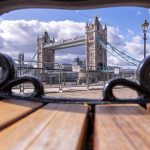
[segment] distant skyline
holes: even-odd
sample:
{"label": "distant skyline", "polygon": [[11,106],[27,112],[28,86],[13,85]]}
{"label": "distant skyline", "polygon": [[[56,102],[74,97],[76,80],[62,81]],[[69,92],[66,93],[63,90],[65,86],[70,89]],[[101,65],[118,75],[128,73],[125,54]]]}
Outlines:
{"label": "distant skyline", "polygon": [[[20,51],[25,52],[26,59],[30,59],[36,51],[36,39],[38,35],[41,35],[46,29],[51,37],[54,35],[57,41],[64,39],[71,38],[80,35],[84,35],[84,31],[85,23],[93,21],[94,16],[98,16],[102,24],[108,26],[108,42],[114,45],[127,54],[131,56],[140,60],[143,58],[143,33],[141,27],[142,22],[143,24],[145,17],[150,23],[150,9],[143,8],[137,7],[116,7],[112,8],[91,9],[85,10],[69,10],[47,9],[27,9],[12,11],[8,13],[4,14],[0,16],[0,51],[6,53],[10,54],[16,58]],[[68,49],[57,51],[56,56],[56,61],[61,63],[64,62],[68,63],[72,61],[73,63],[73,58],[77,56],[81,57],[83,59],[85,58],[84,47],[82,46],[71,49],[72,50]],[[109,64],[120,64],[120,62],[113,57],[109,56]],[[150,35],[148,31],[147,50],[148,55],[150,52]]]}

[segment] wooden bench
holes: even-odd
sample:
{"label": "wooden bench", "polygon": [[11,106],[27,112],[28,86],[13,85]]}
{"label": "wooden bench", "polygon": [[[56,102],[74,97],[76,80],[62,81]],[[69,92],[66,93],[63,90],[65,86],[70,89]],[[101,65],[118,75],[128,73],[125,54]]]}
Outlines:
{"label": "wooden bench", "polygon": [[49,104],[42,107],[42,103],[37,103],[13,100],[9,101],[8,100],[0,102],[0,123],[1,127],[0,138],[0,149],[4,150],[9,149],[19,150],[26,149],[39,149],[64,150],[68,150],[83,149],[86,137],[87,126],[88,116],[88,107],[80,105],[58,104]]}
{"label": "wooden bench", "polygon": [[0,129],[2,129],[11,124],[22,118],[36,110],[42,106],[44,104],[39,103],[23,101],[13,100],[0,100]]}
{"label": "wooden bench", "polygon": [[97,150],[129,150],[135,149],[142,150],[149,150],[150,148],[150,114],[140,106],[136,104],[132,105],[126,104],[115,104],[105,106],[107,105],[96,106],[95,120],[94,133],[94,149]]}
{"label": "wooden bench", "polygon": [[[79,150],[88,149],[84,147],[89,142],[87,139],[89,132],[88,132],[91,119],[88,119],[88,106],[68,104],[50,104],[44,105],[41,103],[24,101],[14,100],[2,100],[0,103],[0,149],[5,150],[13,149],[16,150],[28,149],[32,149],[71,150]],[[95,106],[94,134],[89,136],[94,137],[94,143],[91,139],[91,142],[95,150],[105,150],[109,149],[114,150],[134,149],[145,150],[149,150],[150,146],[150,113],[140,106],[136,104],[114,104],[106,105],[99,105]],[[149,104],[146,106],[149,107]]]}
{"label": "wooden bench", "polygon": [[147,111],[150,112],[150,104],[149,102],[146,106]]}

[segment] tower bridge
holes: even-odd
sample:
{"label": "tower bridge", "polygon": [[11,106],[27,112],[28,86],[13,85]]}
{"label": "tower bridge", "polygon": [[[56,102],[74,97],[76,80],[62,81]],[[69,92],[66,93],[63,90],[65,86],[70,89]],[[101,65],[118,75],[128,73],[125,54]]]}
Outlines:
{"label": "tower bridge", "polygon": [[71,39],[68,39],[57,42],[55,42],[55,38],[51,39],[46,31],[45,32],[42,36],[37,38],[37,62],[38,60],[37,66],[40,68],[47,68],[52,69],[54,68],[55,60],[55,51],[58,50],[81,45],[85,45],[86,57],[86,66],[88,66],[88,68],[86,69],[90,70],[95,71],[102,67],[106,67],[107,65],[107,53],[106,49],[96,40],[98,39],[104,42],[105,43],[107,43],[107,27],[102,27],[101,23],[99,22],[98,17],[95,17],[93,23],[86,24],[85,27],[85,35],[80,37],[76,37]]}
{"label": "tower bridge", "polygon": [[127,55],[128,54],[124,53],[109,43],[107,41],[107,27],[102,27],[101,23],[99,22],[98,17],[94,17],[94,22],[89,24],[87,23],[85,26],[85,34],[86,35],[82,36],[75,37],[71,39],[62,40],[56,43],[54,38],[51,40],[47,32],[45,30],[45,32],[42,36],[37,38],[37,61],[38,61],[37,65],[39,68],[43,68],[54,69],[55,59],[55,51],[58,50],[77,46],[84,45],[85,45],[86,57],[86,62],[87,70],[96,71],[101,69],[99,68],[106,68],[107,66],[107,52],[109,53],[118,59],[131,65],[137,66],[138,65],[140,61]]}

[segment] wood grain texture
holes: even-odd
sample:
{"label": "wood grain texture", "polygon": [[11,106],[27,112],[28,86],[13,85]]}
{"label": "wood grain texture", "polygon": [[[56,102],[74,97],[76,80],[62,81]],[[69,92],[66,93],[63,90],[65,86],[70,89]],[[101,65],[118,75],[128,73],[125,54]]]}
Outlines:
{"label": "wood grain texture", "polygon": [[96,106],[95,124],[94,129],[94,150],[145,150],[149,150],[150,148],[150,114],[143,108],[138,105],[121,105],[117,104],[119,105],[110,105]]}
{"label": "wood grain texture", "polygon": [[43,105],[41,103],[31,102],[15,100],[4,100],[2,101],[1,99],[0,104],[0,129],[1,129],[15,121],[25,116],[41,106]]}
{"label": "wood grain texture", "polygon": [[146,107],[148,112],[150,112],[150,103],[147,103]]}
{"label": "wood grain texture", "polygon": [[44,107],[40,109],[23,119],[2,131],[0,134],[0,149],[6,150],[7,149],[21,150],[26,149],[41,149],[47,150],[45,149],[52,150],[71,150],[82,149],[83,142],[87,124],[87,116],[88,108],[80,105],[49,104]]}

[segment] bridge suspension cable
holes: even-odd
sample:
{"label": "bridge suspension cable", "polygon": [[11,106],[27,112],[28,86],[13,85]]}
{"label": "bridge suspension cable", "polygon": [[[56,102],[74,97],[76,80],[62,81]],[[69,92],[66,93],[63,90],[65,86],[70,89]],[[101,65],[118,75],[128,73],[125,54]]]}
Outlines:
{"label": "bridge suspension cable", "polygon": [[104,42],[98,39],[98,41],[102,47],[103,47],[110,53],[118,59],[124,61],[122,62],[126,62],[132,65],[137,66],[140,62],[140,61],[126,54],[119,50],[115,47],[109,43],[108,42],[104,43]]}
{"label": "bridge suspension cable", "polygon": [[28,65],[32,65],[33,62],[37,62],[34,60],[37,54],[37,52],[36,52],[31,59],[31,61],[28,61]]}

